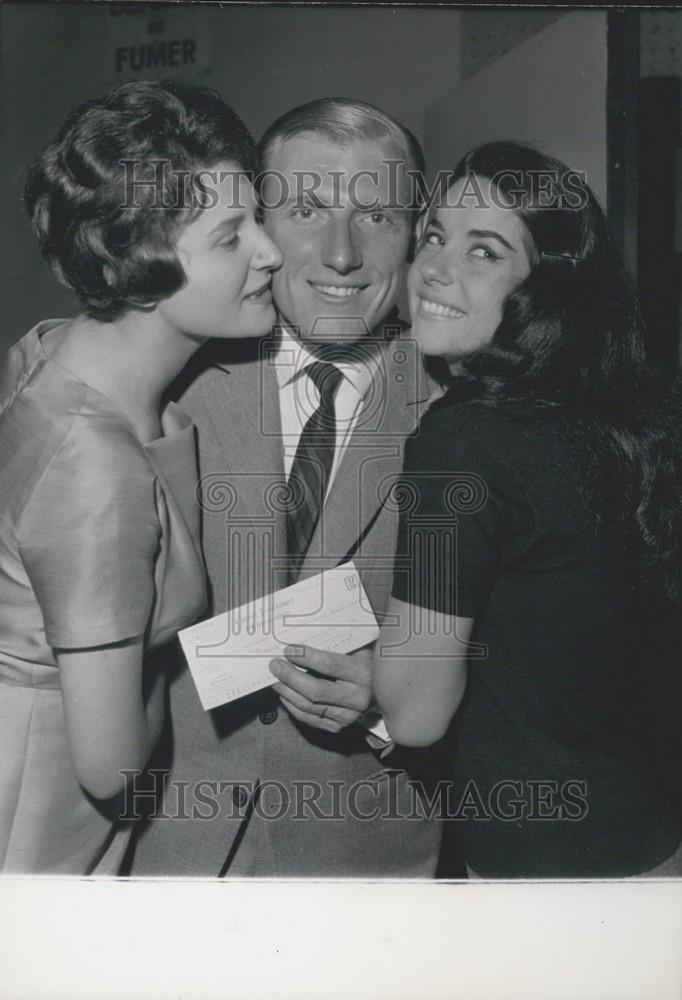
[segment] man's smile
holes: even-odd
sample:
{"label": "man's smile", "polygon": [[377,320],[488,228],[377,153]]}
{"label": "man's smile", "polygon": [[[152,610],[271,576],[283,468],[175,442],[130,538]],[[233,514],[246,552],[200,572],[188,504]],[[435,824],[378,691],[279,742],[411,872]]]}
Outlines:
{"label": "man's smile", "polygon": [[330,284],[321,282],[309,281],[308,284],[319,294],[335,299],[342,300],[350,298],[358,294],[369,286],[366,284],[346,284],[334,283]]}

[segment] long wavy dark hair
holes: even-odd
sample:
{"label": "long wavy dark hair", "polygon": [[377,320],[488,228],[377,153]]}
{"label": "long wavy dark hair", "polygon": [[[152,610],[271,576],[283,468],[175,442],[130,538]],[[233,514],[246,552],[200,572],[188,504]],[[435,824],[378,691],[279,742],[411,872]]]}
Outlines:
{"label": "long wavy dark hair", "polygon": [[586,493],[598,525],[616,533],[620,543],[640,561],[645,592],[661,594],[677,604],[682,598],[682,396],[679,379],[654,371],[646,358],[642,323],[636,296],[610,235],[605,216],[583,177],[560,162],[524,144],[506,141],[484,144],[470,151],[456,166],[451,182],[473,175],[491,180],[501,202],[514,207],[533,240],[531,272],[506,300],[501,321],[490,343],[462,360],[463,375],[453,377],[452,387],[461,398],[485,400],[489,405],[515,404],[521,409],[558,408],[585,464]]}

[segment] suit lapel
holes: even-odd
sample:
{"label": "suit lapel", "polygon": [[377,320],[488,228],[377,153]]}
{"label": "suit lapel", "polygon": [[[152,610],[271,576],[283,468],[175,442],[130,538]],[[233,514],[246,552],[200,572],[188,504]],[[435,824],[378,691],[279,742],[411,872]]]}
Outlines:
{"label": "suit lapel", "polygon": [[285,486],[278,390],[275,372],[266,358],[216,364],[191,391],[201,408],[199,427],[202,503],[204,511],[205,541],[220,557],[224,569],[217,571],[226,576],[226,603],[228,607],[251,600],[286,583],[286,529],[282,499]]}

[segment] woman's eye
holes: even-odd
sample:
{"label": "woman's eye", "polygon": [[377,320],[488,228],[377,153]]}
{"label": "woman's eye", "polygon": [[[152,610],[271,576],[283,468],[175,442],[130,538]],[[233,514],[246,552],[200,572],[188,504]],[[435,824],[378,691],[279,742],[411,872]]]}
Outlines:
{"label": "woman's eye", "polygon": [[471,248],[470,254],[475,257],[482,260],[488,260],[492,261],[499,260],[499,255],[494,252],[491,248],[484,245],[478,245]]}
{"label": "woman's eye", "polygon": [[437,231],[427,229],[422,238],[422,244],[428,244],[442,246],[444,245],[444,241],[441,235]]}
{"label": "woman's eye", "polygon": [[235,233],[231,237],[220,242],[218,245],[225,249],[232,249],[236,248],[239,242],[239,235]]}

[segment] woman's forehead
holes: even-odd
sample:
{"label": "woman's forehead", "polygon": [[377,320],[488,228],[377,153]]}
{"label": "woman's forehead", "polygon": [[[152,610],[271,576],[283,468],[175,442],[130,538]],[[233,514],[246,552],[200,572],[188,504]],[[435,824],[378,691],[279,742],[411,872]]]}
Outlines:
{"label": "woman's forehead", "polygon": [[497,231],[520,240],[524,240],[528,230],[518,211],[505,203],[505,199],[499,196],[496,186],[487,178],[476,175],[470,175],[455,181],[448,189],[447,196],[433,211],[430,215],[449,232],[488,231]]}

